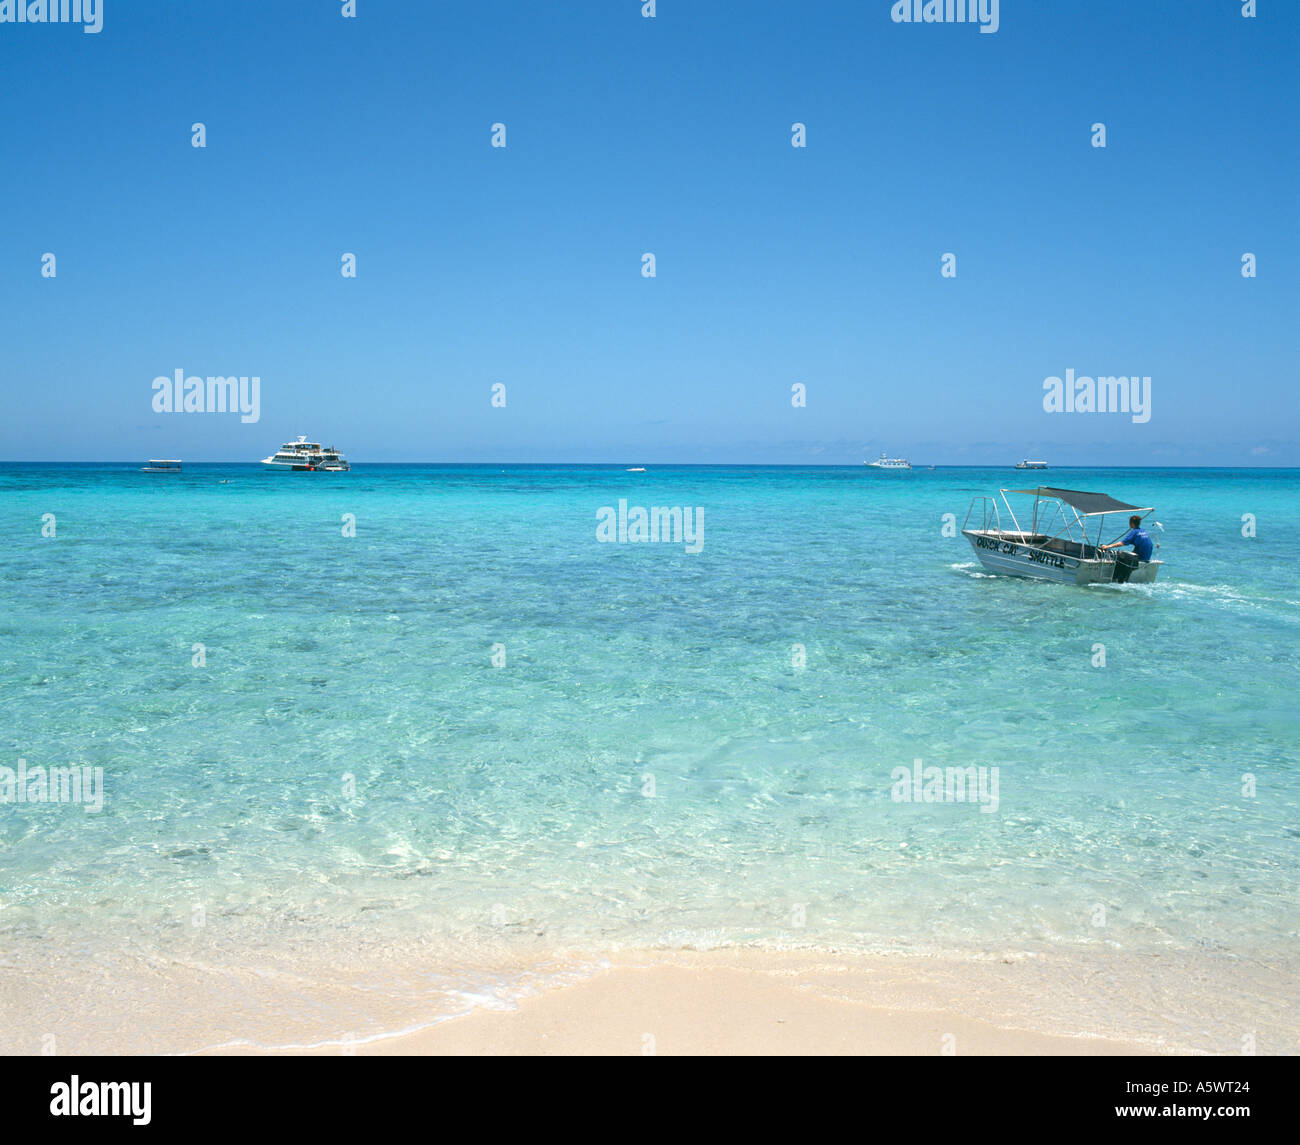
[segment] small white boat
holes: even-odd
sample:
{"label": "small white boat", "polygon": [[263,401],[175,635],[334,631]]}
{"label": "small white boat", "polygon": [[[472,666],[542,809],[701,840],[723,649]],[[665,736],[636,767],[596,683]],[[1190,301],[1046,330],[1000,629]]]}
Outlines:
{"label": "small white boat", "polygon": [[[1154,510],[1120,502],[1105,494],[1040,487],[1033,489],[999,490],[999,498],[980,496],[973,498],[962,530],[984,568],[991,572],[1079,585],[1099,583],[1153,583],[1163,561],[1141,561],[1132,552],[1101,549],[1106,517],[1115,514],[1143,517]],[[1032,511],[1022,508],[1023,526],[1008,498],[1008,493],[1033,497]],[[981,515],[978,529],[970,526],[977,508]],[[1095,539],[1088,536],[1091,524],[1096,523]]]}
{"label": "small white boat", "polygon": [[912,468],[910,463],[907,459],[897,458],[889,458],[883,452],[878,459],[874,461],[864,461],[864,464],[878,469],[899,470],[909,470]]}
{"label": "small white boat", "polygon": [[646,472],[645,467],[632,467],[625,470],[627,472]]}
{"label": "small white boat", "polygon": [[298,471],[346,472],[350,470],[350,466],[339,450],[333,447],[323,447],[320,443],[308,442],[304,436],[299,436],[297,441],[283,444],[277,453],[262,460],[262,464],[271,469]]}
{"label": "small white boat", "polygon": [[1019,462],[1013,467],[1017,470],[1047,470],[1048,464],[1044,461],[1032,461],[1027,459]]}
{"label": "small white boat", "polygon": [[142,467],[141,472],[150,473],[174,473],[178,474],[182,472],[182,461],[177,459],[151,459],[146,467]]}

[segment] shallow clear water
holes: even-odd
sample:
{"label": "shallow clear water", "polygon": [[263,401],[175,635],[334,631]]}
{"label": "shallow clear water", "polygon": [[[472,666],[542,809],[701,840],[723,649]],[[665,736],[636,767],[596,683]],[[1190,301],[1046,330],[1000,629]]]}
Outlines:
{"label": "shallow clear water", "polygon": [[[410,1021],[500,984],[474,978],[474,964],[634,947],[741,942],[974,953],[1098,946],[1125,951],[1217,952],[1294,965],[1300,813],[1296,640],[1300,630],[1300,475],[1293,471],[1057,470],[1027,478],[1157,506],[1164,567],[1156,585],[1084,589],[982,574],[966,540],[942,535],[945,512],[961,524],[971,497],[1026,483],[1011,471],[825,469],[361,466],[349,474],[269,474],[248,466],[191,466],[182,477],[139,474],[136,466],[1,466],[0,767],[101,766],[106,800],[97,815],[68,804],[0,804],[0,965],[19,981],[67,958],[113,972],[120,960],[308,975],[307,966],[363,966],[375,996],[401,993],[378,967],[420,964],[428,974]],[[598,508],[629,504],[703,507],[704,545],[597,543]],[[924,765],[999,768],[999,807],[892,800],[892,770]],[[356,999],[303,1022],[316,1032],[378,1028]],[[1259,536],[1242,537],[1242,514],[1255,514]]]}

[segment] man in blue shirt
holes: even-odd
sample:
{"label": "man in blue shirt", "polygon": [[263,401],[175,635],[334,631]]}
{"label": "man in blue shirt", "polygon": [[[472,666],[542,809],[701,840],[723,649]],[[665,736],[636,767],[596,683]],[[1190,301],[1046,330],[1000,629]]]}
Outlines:
{"label": "man in blue shirt", "polygon": [[1141,526],[1141,517],[1134,515],[1129,520],[1130,528],[1124,537],[1114,543],[1098,546],[1102,551],[1120,547],[1127,544],[1132,544],[1136,555],[1142,562],[1150,562],[1153,552],[1153,542],[1150,536]]}

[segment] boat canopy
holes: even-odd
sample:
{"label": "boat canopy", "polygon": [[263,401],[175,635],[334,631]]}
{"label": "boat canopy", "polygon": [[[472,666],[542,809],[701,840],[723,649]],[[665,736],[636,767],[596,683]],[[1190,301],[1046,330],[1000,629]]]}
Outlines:
{"label": "boat canopy", "polygon": [[1122,502],[1102,493],[1077,491],[1046,487],[1040,487],[1032,489],[1011,490],[1011,492],[1032,495],[1041,498],[1053,498],[1071,506],[1082,516],[1091,516],[1122,512],[1145,513],[1152,512],[1151,507],[1141,507]]}

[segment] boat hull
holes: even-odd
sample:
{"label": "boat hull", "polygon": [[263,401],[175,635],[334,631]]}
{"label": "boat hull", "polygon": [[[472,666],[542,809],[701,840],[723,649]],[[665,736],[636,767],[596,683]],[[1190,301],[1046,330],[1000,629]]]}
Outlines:
{"label": "boat hull", "polygon": [[[1113,583],[1116,565],[1113,561],[1076,558],[994,535],[970,531],[963,531],[983,568],[993,573],[1079,585]],[[1162,561],[1138,562],[1125,583],[1138,584],[1154,582]]]}
{"label": "boat hull", "polygon": [[290,472],[306,471],[311,472],[350,472],[350,465],[324,464],[297,464],[273,461],[264,459],[262,463],[267,469]]}

